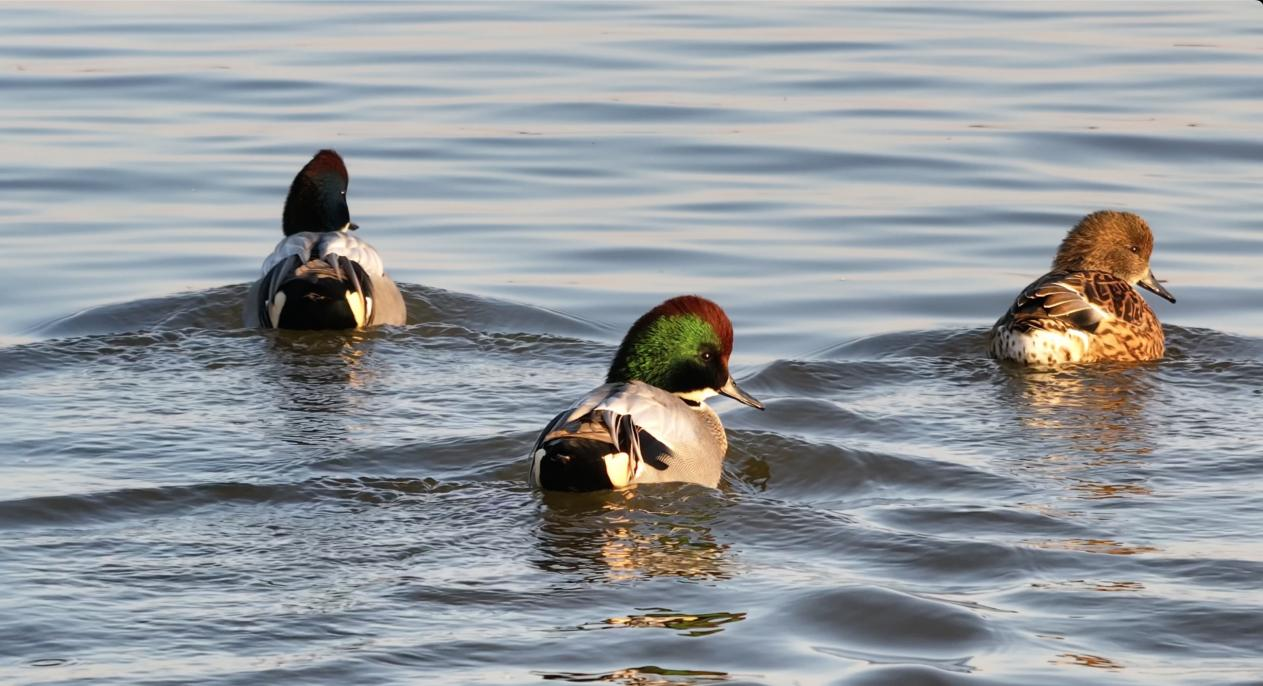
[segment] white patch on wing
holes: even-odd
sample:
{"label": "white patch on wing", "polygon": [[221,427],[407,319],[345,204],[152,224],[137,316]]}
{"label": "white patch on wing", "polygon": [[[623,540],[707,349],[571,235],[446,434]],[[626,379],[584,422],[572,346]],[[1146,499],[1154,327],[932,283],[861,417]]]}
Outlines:
{"label": "white patch on wing", "polygon": [[349,290],[344,294],[352,313],[357,327],[363,327],[366,323],[366,315],[365,300],[360,293],[354,292]]}
{"label": "white patch on wing", "polygon": [[279,327],[279,322],[280,316],[286,301],[286,296],[284,292],[278,291],[274,296],[273,300],[268,305],[268,311],[273,329]]}
{"label": "white patch on wing", "polygon": [[626,451],[604,455],[603,459],[608,477],[613,488],[622,488],[632,482],[635,475],[632,465],[633,459]]}
{"label": "white patch on wing", "polygon": [[546,454],[546,450],[540,448],[533,453],[531,466],[530,481],[531,485],[536,486],[540,486],[540,474],[541,460]]}

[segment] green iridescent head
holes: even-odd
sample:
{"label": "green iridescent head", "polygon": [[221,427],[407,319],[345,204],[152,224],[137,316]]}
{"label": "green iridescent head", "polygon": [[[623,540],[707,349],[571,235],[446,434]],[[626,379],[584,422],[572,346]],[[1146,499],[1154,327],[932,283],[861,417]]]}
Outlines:
{"label": "green iridescent head", "polygon": [[729,374],[728,362],[732,349],[732,325],[721,307],[699,296],[680,296],[666,301],[644,315],[632,326],[619,348],[606,379],[610,383],[624,383],[637,380],[681,396],[688,401],[699,402],[709,395],[722,394],[762,410],[762,405],[738,387]]}

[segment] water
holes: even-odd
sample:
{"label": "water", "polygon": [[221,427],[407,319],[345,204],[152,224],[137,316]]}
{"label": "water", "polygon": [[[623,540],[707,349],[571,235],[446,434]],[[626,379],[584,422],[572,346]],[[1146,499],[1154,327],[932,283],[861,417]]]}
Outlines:
{"label": "water", "polygon": [[[0,683],[476,683],[605,682],[619,684],[1263,684],[1263,312],[1260,303],[1263,8],[1240,2],[1116,4],[597,4],[6,6],[0,33],[0,126],[6,154],[0,197],[9,296],[1,300]],[[598,382],[629,322],[663,298],[692,291],[725,305],[736,327],[735,372],[767,412],[718,401],[733,442],[722,490],[676,485],[609,494],[544,497],[525,488],[524,455],[537,430],[561,407]],[[1082,214],[1105,206],[1141,212],[1156,229],[1154,269],[1180,300],[1153,304],[1168,330],[1170,354],[1162,363],[1022,374],[984,359],[984,330],[1046,265],[1065,230]],[[409,325],[353,334],[275,334],[239,329],[239,299],[279,235],[280,206],[293,174],[320,147],[336,147],[349,162],[351,212],[406,292]]]}

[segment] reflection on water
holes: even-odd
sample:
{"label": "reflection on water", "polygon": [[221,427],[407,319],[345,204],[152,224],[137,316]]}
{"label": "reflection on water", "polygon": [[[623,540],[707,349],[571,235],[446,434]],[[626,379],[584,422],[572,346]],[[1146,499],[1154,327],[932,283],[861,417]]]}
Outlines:
{"label": "reflection on water", "polygon": [[641,489],[593,494],[543,493],[542,520],[537,530],[537,544],[542,557],[537,560],[539,567],[552,571],[578,575],[591,580],[626,581],[644,577],[677,577],[695,580],[714,580],[727,578],[732,574],[727,555],[729,545],[717,541],[709,525],[725,502],[721,499],[684,485],[667,487],[693,496],[675,502],[665,488],[651,497]]}
{"label": "reflection on water", "polygon": [[646,628],[655,628],[679,631],[682,635],[697,637],[718,633],[723,630],[723,625],[746,619],[746,612],[713,612],[694,614],[676,612],[666,608],[637,608],[644,610],[654,610],[647,613],[607,618],[599,622],[580,625],[577,629]]}
{"label": "reflection on water", "polygon": [[[1005,391],[1011,398],[1022,431],[1031,433],[1031,444],[1057,447],[1033,460],[1022,459],[1022,468],[1043,472],[1062,484],[1069,501],[1063,506],[1043,506],[1043,511],[1069,517],[1077,501],[1145,497],[1155,494],[1143,477],[1156,446],[1155,432],[1145,408],[1155,391],[1154,371],[1149,365],[1105,365],[1044,371],[1005,367],[1009,388]],[[1056,539],[1030,538],[1023,542],[1036,547],[1118,555],[1134,555],[1158,552],[1156,546],[1132,544],[1105,538],[1071,537]]]}
{"label": "reflection on water", "polygon": [[1125,581],[1089,580],[1078,579],[1069,581],[1053,582],[1034,582],[1030,585],[1035,588],[1042,588],[1060,590],[1079,590],[1084,589],[1102,592],[1140,592],[1146,589],[1144,584],[1134,581]]}
{"label": "reflection on water", "polygon": [[670,669],[651,665],[623,669],[601,673],[562,672],[552,673],[541,673],[542,679],[582,683],[603,682],[621,684],[625,686],[678,686],[685,684],[715,683],[729,680],[729,674],[721,672],[681,669]]}
{"label": "reflection on water", "polygon": [[[1263,334],[1260,279],[1259,5],[1242,3],[725,3],[580,3],[270,4],[7,4],[0,28],[0,130],[7,145],[0,190],[9,297],[0,299],[0,339],[25,342],[0,349],[0,683],[538,683],[542,677],[632,684],[722,681],[840,686],[881,683],[1247,682],[1258,677],[1260,531]],[[763,414],[717,402],[732,439],[727,489],[647,488],[594,498],[535,496],[523,484],[521,456],[554,410],[597,382],[627,325],[655,301],[689,291],[716,298],[735,321],[737,375],[770,404]],[[1153,365],[1072,369],[1053,377],[1017,375],[985,359],[986,328],[1046,263],[1066,227],[1087,211],[1108,207],[1139,211],[1157,228],[1156,268],[1180,293],[1180,304],[1154,303],[1169,335],[1169,359]],[[354,214],[402,287],[412,324],[374,332],[294,335],[241,329],[241,300],[276,238],[282,201],[297,164],[330,145],[351,164]]]}
{"label": "reflection on water", "polygon": [[1030,545],[1047,549],[1072,550],[1076,551],[1117,555],[1135,555],[1159,552],[1159,548],[1152,546],[1128,544],[1109,539],[1075,538],[1046,540],[1029,539],[1025,542]]}
{"label": "reflection on water", "polygon": [[1123,665],[1115,661],[1105,657],[1097,655],[1074,653],[1063,653],[1058,656],[1058,660],[1052,661],[1055,664],[1059,663],[1110,670],[1119,670],[1123,669]]}
{"label": "reflection on water", "polygon": [[1058,446],[1033,462],[1024,462],[1025,467],[1047,471],[1064,482],[1068,490],[1080,498],[1099,499],[1153,495],[1152,487],[1137,480],[1136,472],[1146,465],[1156,446],[1155,432],[1145,408],[1156,386],[1151,369],[1141,366],[1104,366],[1096,368],[1074,368],[1050,372],[1007,368],[1009,386],[1004,393],[1013,405],[1021,430],[1030,434],[1029,444]]}
{"label": "reflection on water", "polygon": [[316,389],[327,388],[338,394],[345,389],[364,389],[372,380],[365,368],[364,362],[372,341],[380,337],[380,331],[358,331],[300,333],[285,331],[265,332],[261,335],[271,336],[270,361],[274,363],[281,390],[290,391],[303,402],[311,400],[313,410],[330,407],[330,403],[315,393],[303,393],[300,388]]}
{"label": "reflection on water", "polygon": [[1041,371],[1005,367],[1011,386],[1009,392],[1022,428],[1052,442],[1070,445],[1069,454],[1047,456],[1051,462],[1062,462],[1082,456],[1148,456],[1153,452],[1154,442],[1144,407],[1153,394],[1156,385],[1152,369],[1142,366],[1122,366],[1105,365],[1093,368],[1076,367],[1055,371]]}
{"label": "reflection on water", "polygon": [[380,334],[361,331],[302,333],[278,331],[260,334],[269,337],[270,344],[264,357],[266,365],[259,368],[260,381],[274,396],[272,407],[265,420],[270,435],[277,440],[297,446],[329,448],[348,439],[363,411],[363,406],[368,400],[374,376],[368,364],[373,342]]}

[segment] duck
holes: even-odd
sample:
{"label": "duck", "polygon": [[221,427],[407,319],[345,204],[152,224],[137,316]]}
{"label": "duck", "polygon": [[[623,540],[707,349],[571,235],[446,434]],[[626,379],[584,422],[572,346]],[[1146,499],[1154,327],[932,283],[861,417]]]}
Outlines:
{"label": "duck", "polygon": [[316,330],[358,329],[381,324],[405,324],[406,310],[399,288],[385,272],[382,258],[372,246],[354,233],[359,227],[351,221],[346,197],[349,181],[346,165],[336,150],[322,149],[297,173],[289,189],[282,216],[283,238],[263,263],[261,277],[249,289],[243,311],[246,326],[279,329]]}
{"label": "duck", "polygon": [[719,394],[760,410],[765,406],[738,386],[727,367],[733,344],[732,324],[721,306],[700,296],[686,295],[667,299],[636,320],[622,340],[603,383],[560,413],[543,429],[530,452],[530,485],[545,491],[596,491],[620,489],[641,483],[686,482],[717,488],[729,442],[718,414],[704,402]]}
{"label": "duck", "polygon": [[1152,231],[1143,218],[1131,212],[1104,210],[1085,215],[1068,233],[1058,249],[1050,271],[1026,287],[989,332],[989,353],[993,358],[1029,366],[1052,367],[1072,363],[1153,361],[1161,359],[1166,352],[1163,328],[1149,305],[1136,289],[1137,285],[1175,304],[1176,299],[1155,276],[1149,264],[1154,244]]}

